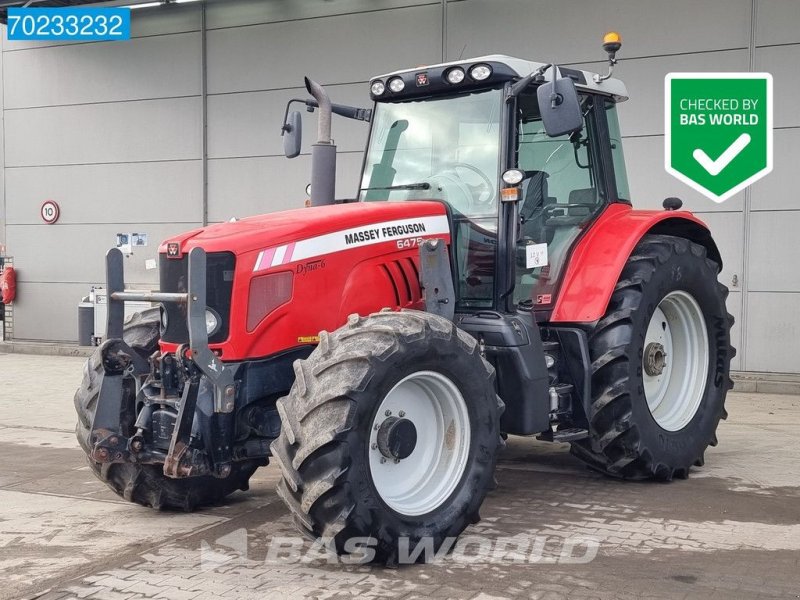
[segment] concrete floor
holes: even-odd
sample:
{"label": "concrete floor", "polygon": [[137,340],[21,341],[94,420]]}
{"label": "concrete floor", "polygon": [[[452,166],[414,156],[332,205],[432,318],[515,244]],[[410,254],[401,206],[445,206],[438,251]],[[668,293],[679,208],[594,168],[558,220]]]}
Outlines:
{"label": "concrete floor", "polygon": [[569,456],[565,448],[513,437],[499,464],[499,487],[484,503],[481,522],[466,531],[479,557],[462,552],[432,564],[395,569],[333,564],[306,541],[300,556],[306,561],[289,560],[277,550],[295,543],[296,536],[285,508],[273,492],[278,470],[271,466],[257,472],[248,493],[235,493],[226,504],[192,514],[158,513],[122,501],[92,476],[74,439],[72,394],[80,379],[83,359],[0,354],[0,598],[65,598],[202,600],[208,598],[479,598],[800,598],[800,444],[796,443],[800,422],[800,397],[733,393],[728,400],[730,419],[719,428],[720,445],[708,451],[704,468],[694,469],[689,480],[665,484],[617,482],[590,472]]}

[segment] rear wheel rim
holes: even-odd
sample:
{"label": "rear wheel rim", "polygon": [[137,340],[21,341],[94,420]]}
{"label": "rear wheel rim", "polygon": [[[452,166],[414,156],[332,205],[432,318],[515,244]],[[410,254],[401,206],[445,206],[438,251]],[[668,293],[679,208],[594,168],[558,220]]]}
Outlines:
{"label": "rear wheel rim", "polygon": [[[370,430],[369,466],[374,486],[381,498],[392,510],[403,515],[416,516],[431,512],[446,502],[462,479],[467,464],[470,445],[470,421],[466,403],[458,387],[446,376],[434,371],[419,371],[406,377],[396,384],[380,403]],[[411,421],[416,432],[416,441],[412,452],[407,457],[400,459],[385,455],[385,444],[379,444],[379,433],[386,424],[399,418]]]}
{"label": "rear wheel rim", "polygon": [[642,359],[642,375],[645,394],[649,410],[658,425],[666,431],[678,431],[687,425],[697,413],[704,396],[708,376],[709,354],[709,339],[704,315],[697,301],[685,291],[673,291],[663,298],[655,310],[648,325]]}

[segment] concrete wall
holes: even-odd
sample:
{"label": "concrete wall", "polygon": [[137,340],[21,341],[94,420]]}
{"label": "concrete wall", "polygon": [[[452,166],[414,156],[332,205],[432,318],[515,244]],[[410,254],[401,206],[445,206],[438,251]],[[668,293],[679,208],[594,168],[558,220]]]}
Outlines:
{"label": "concrete wall", "polygon": [[[202,120],[200,10],[196,7],[136,14],[132,41],[123,43],[76,43],[70,44],[6,42],[2,53],[5,88],[5,128],[6,236],[8,252],[14,256],[19,275],[18,298],[14,312],[16,337],[27,339],[76,340],[76,304],[92,285],[104,281],[104,252],[115,244],[117,232],[146,232],[150,244],[125,261],[130,284],[150,284],[156,282],[155,271],[145,271],[145,259],[155,258],[160,238],[202,224]],[[54,225],[44,225],[39,214],[40,204],[50,198],[61,204],[61,219]]]}
{"label": "concrete wall", "polygon": [[4,166],[5,162],[4,153],[4,118],[3,102],[4,92],[3,60],[2,59],[6,36],[4,28],[0,25],[0,254],[5,254],[6,211],[5,204],[5,171]]}
{"label": "concrete wall", "polygon": [[[157,239],[200,223],[302,205],[310,171],[307,154],[291,162],[283,158],[278,130],[286,99],[301,96],[303,74],[328,84],[336,102],[367,104],[366,82],[371,75],[407,66],[496,52],[604,70],[598,39],[606,29],[621,30],[625,41],[617,74],[627,82],[632,100],[620,108],[633,200],[638,207],[659,207],[663,197],[677,195],[711,225],[724,257],[723,282],[731,288],[729,310],[736,318],[733,343],[739,348],[735,369],[800,373],[800,250],[794,239],[800,225],[800,200],[790,175],[800,159],[800,113],[794,109],[800,90],[795,66],[800,60],[800,3],[783,0],[677,0],[666,2],[631,0],[450,0],[352,0],[285,2],[274,0],[208,0],[204,25],[200,5],[138,10],[134,16],[134,38],[131,42],[59,45],[7,43],[2,47],[5,131],[6,239],[20,269],[20,299],[15,312],[17,338],[74,340],[75,304],[91,285],[102,281],[102,257],[117,232],[145,231],[151,244],[128,260],[130,281],[144,285],[156,281],[154,272],[144,270],[144,260],[155,256]],[[715,205],[665,173],[663,167],[663,77],[669,71],[742,71],[769,70],[775,77],[775,172],[722,205]],[[336,119],[333,132],[340,149],[338,197],[354,195],[366,131],[365,125]],[[60,202],[63,214],[57,226],[42,225],[37,208],[48,197]],[[306,117],[307,143],[315,130],[314,116]]]}

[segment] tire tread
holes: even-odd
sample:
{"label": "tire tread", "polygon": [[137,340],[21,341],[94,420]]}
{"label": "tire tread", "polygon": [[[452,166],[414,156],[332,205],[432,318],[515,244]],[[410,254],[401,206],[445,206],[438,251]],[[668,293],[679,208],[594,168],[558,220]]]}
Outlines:
{"label": "tire tread", "polygon": [[[645,447],[640,433],[632,420],[632,398],[628,390],[628,378],[619,374],[628,370],[615,368],[621,362],[629,363],[628,345],[633,338],[633,316],[640,306],[644,291],[656,270],[672,256],[689,253],[702,260],[704,265],[716,275],[719,271],[718,265],[708,258],[705,248],[684,238],[661,235],[646,235],[634,250],[624,268],[610,300],[606,315],[599,320],[593,331],[589,333],[592,361],[592,388],[599,391],[593,395],[588,417],[590,428],[590,439],[572,443],[571,452],[590,467],[611,476],[628,479],[647,479],[668,480],[688,477],[689,466],[670,467],[662,463],[654,463],[651,452]],[[723,300],[728,296],[728,288],[717,282],[717,291]],[[692,460],[692,464],[703,464],[702,452]],[[727,413],[722,405],[717,420],[727,418]],[[712,434],[707,444],[716,445],[716,435]],[[727,314],[727,329],[733,324],[733,317]],[[731,379],[727,377],[727,392],[732,386]],[[730,358],[736,351],[731,349]]]}
{"label": "tire tread", "polygon": [[[354,423],[357,407],[350,395],[356,391],[363,391],[368,382],[376,375],[374,364],[385,362],[408,343],[430,336],[445,339],[457,339],[461,347],[472,356],[478,352],[477,342],[470,336],[464,337],[453,323],[431,314],[414,311],[382,311],[365,317],[350,315],[345,326],[333,332],[323,332],[320,337],[321,346],[306,361],[296,361],[294,368],[299,380],[287,396],[279,401],[283,426],[279,438],[272,443],[272,451],[281,469],[282,477],[277,490],[303,531],[311,536],[332,539],[353,526],[351,518],[359,498],[346,480],[350,464],[350,451],[346,439]],[[488,380],[493,382],[494,372],[491,366],[482,358]],[[467,515],[455,527],[460,532],[468,523]],[[391,555],[385,554],[377,557],[385,562],[391,562]],[[502,441],[498,435],[497,447],[501,447]],[[498,408],[505,406],[498,397]]]}

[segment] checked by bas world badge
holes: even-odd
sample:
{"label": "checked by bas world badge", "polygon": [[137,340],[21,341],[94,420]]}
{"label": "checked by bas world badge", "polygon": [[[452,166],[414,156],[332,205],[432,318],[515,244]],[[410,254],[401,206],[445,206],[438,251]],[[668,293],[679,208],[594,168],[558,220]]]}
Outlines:
{"label": "checked by bas world badge", "polygon": [[772,171],[772,76],[767,73],[669,73],[665,80],[665,168],[669,173],[714,201],[720,203]]}

